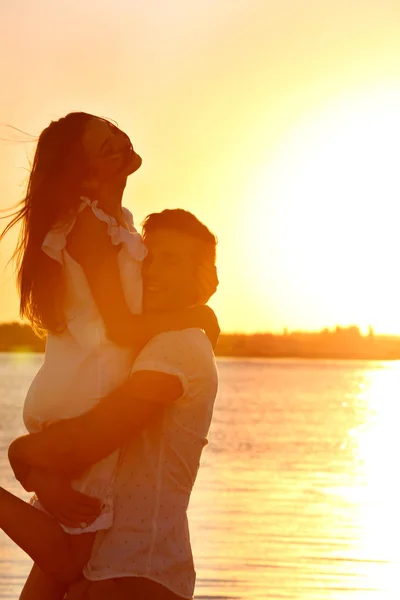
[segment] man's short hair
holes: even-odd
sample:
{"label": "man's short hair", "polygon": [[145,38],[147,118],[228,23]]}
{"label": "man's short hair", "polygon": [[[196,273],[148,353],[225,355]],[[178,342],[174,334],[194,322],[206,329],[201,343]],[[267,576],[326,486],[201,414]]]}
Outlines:
{"label": "man's short hair", "polygon": [[159,213],[153,213],[147,216],[142,224],[142,233],[144,241],[146,241],[146,236],[154,231],[162,229],[173,230],[190,236],[202,242],[199,246],[199,255],[198,253],[199,262],[205,261],[210,262],[215,266],[217,238],[208,228],[191,213],[183,209],[166,209]]}

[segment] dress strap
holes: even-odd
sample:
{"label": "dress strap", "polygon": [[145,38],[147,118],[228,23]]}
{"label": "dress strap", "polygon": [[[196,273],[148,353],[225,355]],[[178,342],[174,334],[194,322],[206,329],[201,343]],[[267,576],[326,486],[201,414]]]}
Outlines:
{"label": "dress strap", "polygon": [[[110,237],[112,245],[118,245],[123,244],[127,249],[130,255],[137,260],[141,261],[145,258],[147,251],[141,236],[134,227],[132,214],[128,210],[124,208],[124,214],[128,224],[129,230],[119,225],[116,219],[106,213],[98,207],[98,201],[91,201],[87,196],[80,196],[81,203],[78,210],[78,214],[88,207],[92,210],[93,214],[102,222],[106,223],[107,227],[107,233]],[[76,221],[77,215],[67,222],[62,224],[56,224],[47,234],[42,244],[42,249],[48,256],[62,264],[63,264],[63,250],[65,249],[68,235],[73,228]]]}
{"label": "dress strap", "polygon": [[98,207],[98,201],[91,201],[88,197],[81,197],[82,203],[79,211],[83,210],[86,206],[90,207],[94,215],[101,221],[107,224],[107,232],[111,239],[112,245],[124,245],[132,257],[136,260],[142,262],[147,254],[147,249],[144,244],[141,236],[134,227],[134,222],[132,213],[123,206],[123,212],[129,229],[124,228],[123,226],[119,225],[116,219],[106,213]]}
{"label": "dress strap", "polygon": [[114,217],[110,216],[98,207],[98,201],[92,201],[87,197],[83,196],[80,198],[82,202],[78,211],[81,212],[86,208],[86,206],[90,207],[94,215],[102,222],[107,223],[107,232],[111,239],[112,243],[116,245],[120,243],[117,239],[120,226]]}

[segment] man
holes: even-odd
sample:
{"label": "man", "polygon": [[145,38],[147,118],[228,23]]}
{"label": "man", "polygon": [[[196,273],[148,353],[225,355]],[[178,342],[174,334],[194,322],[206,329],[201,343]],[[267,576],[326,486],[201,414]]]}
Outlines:
{"label": "man", "polygon": [[[92,555],[81,579],[70,586],[67,596],[68,600],[96,600],[133,598],[158,600],[177,600],[193,597],[195,574],[190,544],[186,511],[210,424],[217,387],[217,374],[211,345],[205,334],[198,328],[159,334],[147,344],[136,360],[128,383],[83,416],[53,424],[42,433],[22,438],[10,446],[10,458],[15,454],[32,466],[67,473],[80,472],[127,442],[123,452],[114,490],[114,521],[111,529],[97,533]],[[183,309],[203,300],[198,275],[199,268],[212,268],[215,264],[216,239],[207,228],[190,213],[177,209],[150,215],[145,222],[142,233],[149,252],[143,267],[144,295],[144,311],[154,312]]]}

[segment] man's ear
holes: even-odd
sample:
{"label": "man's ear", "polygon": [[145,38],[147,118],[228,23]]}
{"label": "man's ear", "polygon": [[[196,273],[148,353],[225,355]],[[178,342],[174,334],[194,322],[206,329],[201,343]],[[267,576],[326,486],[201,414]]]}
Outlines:
{"label": "man's ear", "polygon": [[216,266],[212,263],[204,261],[198,265],[196,271],[196,281],[197,285],[196,294],[196,299],[195,304],[198,305],[207,303],[207,302],[216,291],[219,284]]}

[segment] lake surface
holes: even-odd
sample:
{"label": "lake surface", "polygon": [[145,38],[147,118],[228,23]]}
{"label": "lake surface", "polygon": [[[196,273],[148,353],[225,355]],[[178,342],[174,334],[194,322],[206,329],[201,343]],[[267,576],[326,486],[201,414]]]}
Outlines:
{"label": "lake surface", "polygon": [[[196,599],[243,600],[285,599],[312,600],[398,600],[400,595],[400,489],[398,464],[400,456],[400,362],[377,362],[235,359],[219,359],[220,386],[208,446],[204,451],[201,468],[192,497],[189,514],[197,574]],[[0,355],[0,484],[25,498],[12,476],[6,457],[7,446],[14,437],[24,433],[21,414],[24,395],[32,378],[42,361],[42,355]],[[0,599],[16,599],[32,562],[0,532]]]}

